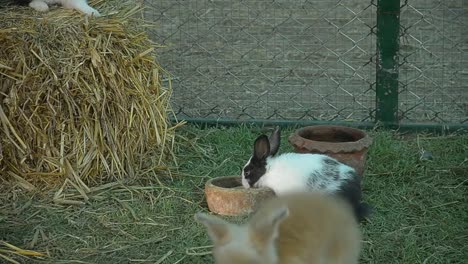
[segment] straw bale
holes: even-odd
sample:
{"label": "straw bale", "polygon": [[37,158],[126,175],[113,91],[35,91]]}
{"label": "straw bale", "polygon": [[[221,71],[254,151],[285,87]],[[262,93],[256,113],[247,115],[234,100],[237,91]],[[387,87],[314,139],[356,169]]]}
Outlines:
{"label": "straw bale", "polygon": [[159,47],[150,41],[144,29],[145,22],[141,18],[141,7],[135,5],[135,1],[89,1],[106,16],[100,18],[86,17],[75,11],[56,7],[47,13],[39,13],[27,7],[12,7],[0,9],[0,171],[2,179],[14,179],[26,189],[32,189],[30,183],[42,182],[62,184],[66,178],[86,193],[88,184],[99,184],[126,177],[138,177],[142,172],[165,170],[165,163],[171,155],[175,127],[169,122],[168,115],[172,113],[169,102],[171,87],[168,75],[155,60],[155,53]]}

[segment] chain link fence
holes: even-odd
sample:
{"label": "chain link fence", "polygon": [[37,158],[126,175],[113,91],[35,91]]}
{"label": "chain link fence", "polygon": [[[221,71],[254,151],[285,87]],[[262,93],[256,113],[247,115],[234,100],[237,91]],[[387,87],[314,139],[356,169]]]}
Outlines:
{"label": "chain link fence", "polygon": [[412,123],[424,122],[443,123],[455,123],[468,124],[468,1],[464,0],[408,0],[402,1],[400,37],[400,78],[399,115],[401,122]]}
{"label": "chain link fence", "polygon": [[[328,0],[316,1],[262,0],[146,0],[146,18],[157,23],[150,33],[156,42],[166,46],[158,58],[160,63],[173,75],[172,83],[174,90],[172,104],[179,118],[255,120],[265,119],[278,120],[307,120],[371,122],[375,121],[376,103],[376,42],[377,0]],[[401,122],[467,123],[468,109],[467,0],[409,0],[401,2],[399,111],[398,115]]]}

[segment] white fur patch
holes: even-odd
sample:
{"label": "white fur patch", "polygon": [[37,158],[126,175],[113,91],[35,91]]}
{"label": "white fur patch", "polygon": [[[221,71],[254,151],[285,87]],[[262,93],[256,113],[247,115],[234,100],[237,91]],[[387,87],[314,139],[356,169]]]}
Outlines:
{"label": "white fur patch", "polygon": [[37,11],[41,12],[45,12],[49,10],[48,4],[41,0],[35,0],[31,2],[30,1],[29,6]]}
{"label": "white fur patch", "polygon": [[43,12],[48,10],[49,9],[49,5],[58,4],[62,5],[64,8],[77,10],[87,15],[101,16],[100,15],[100,13],[95,9],[89,6],[86,0],[34,0],[28,5],[32,8],[38,11],[39,11]]}
{"label": "white fur patch", "polygon": [[[341,186],[350,175],[348,172],[353,170],[352,168],[343,164],[339,164],[339,179],[334,179],[329,175],[321,174],[324,165],[323,160],[328,157],[324,155],[314,154],[287,153],[276,157],[271,157],[267,159],[267,172],[259,180],[254,187],[268,187],[274,190],[276,194],[280,195],[292,192],[303,191],[318,190],[328,192],[335,192],[339,190]],[[312,185],[310,181],[309,177],[314,177]]]}

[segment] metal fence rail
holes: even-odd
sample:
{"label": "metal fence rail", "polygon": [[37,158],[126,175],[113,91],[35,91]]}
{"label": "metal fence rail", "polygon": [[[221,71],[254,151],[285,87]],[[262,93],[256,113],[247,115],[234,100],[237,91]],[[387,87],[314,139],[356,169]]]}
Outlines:
{"label": "metal fence rail", "polygon": [[387,88],[391,86],[391,77],[381,71],[382,53],[377,52],[378,33],[387,39],[392,31],[378,25],[378,19],[392,19],[392,13],[380,3],[396,1],[358,0],[294,0],[146,0],[147,11],[146,18],[155,22],[157,26],[150,31],[155,41],[166,46],[158,60],[173,76],[173,107],[179,118],[253,120],[269,120],[353,122],[373,122],[385,116],[394,116],[393,122],[419,123],[423,122],[468,124],[468,111],[467,2],[462,0],[408,0],[396,4],[396,34],[395,79],[397,95],[388,97]]}

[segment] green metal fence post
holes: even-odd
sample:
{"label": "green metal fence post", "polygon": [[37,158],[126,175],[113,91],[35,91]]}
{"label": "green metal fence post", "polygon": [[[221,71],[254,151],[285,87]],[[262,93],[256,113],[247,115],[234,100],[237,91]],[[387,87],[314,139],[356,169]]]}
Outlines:
{"label": "green metal fence post", "polygon": [[400,0],[377,0],[377,57],[376,80],[376,122],[380,122],[385,126],[394,126],[398,125],[398,61],[399,39],[400,17]]}

